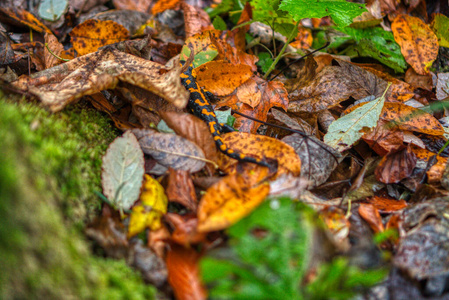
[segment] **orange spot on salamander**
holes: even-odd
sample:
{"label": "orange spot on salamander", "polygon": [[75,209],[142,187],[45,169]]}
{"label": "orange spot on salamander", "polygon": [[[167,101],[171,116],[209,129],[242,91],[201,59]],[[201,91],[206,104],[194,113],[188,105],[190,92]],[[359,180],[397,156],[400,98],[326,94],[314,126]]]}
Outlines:
{"label": "orange spot on salamander", "polygon": [[225,147],[227,146],[223,144],[221,145],[220,146],[220,150],[225,151],[227,147]]}
{"label": "orange spot on salamander", "polygon": [[207,115],[215,117],[215,113],[213,111],[209,111],[206,109],[202,109],[201,113],[204,115]]}

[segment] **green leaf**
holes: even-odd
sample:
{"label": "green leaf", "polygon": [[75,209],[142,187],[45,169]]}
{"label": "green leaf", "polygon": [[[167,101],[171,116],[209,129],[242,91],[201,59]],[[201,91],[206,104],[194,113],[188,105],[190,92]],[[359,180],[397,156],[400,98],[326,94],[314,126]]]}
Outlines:
{"label": "green leaf", "polygon": [[218,121],[221,124],[226,124],[230,126],[233,126],[235,122],[235,117],[232,116],[232,111],[230,108],[226,110],[214,110],[215,113]]}
{"label": "green leaf", "polygon": [[273,62],[273,60],[270,53],[266,52],[262,52],[258,54],[259,60],[256,64],[261,67],[263,73],[266,73]]}
{"label": "green leaf", "polygon": [[43,0],[40,5],[39,8],[39,16],[44,19],[53,22],[58,20],[63,14],[66,10],[68,4],[68,0]]}
{"label": "green leaf", "polygon": [[102,185],[104,195],[115,205],[120,209],[124,210],[128,210],[134,203],[138,199],[143,180],[144,170],[144,159],[142,150],[136,137],[131,131],[127,131],[122,136],[115,139],[109,146],[106,153],[103,157],[102,172]]}
{"label": "green leaf", "polygon": [[226,13],[232,10],[235,4],[234,2],[236,1],[232,0],[223,0],[221,3],[214,8],[212,10],[211,8],[207,8],[205,9],[208,14],[209,14],[210,18],[212,18],[221,14]]}
{"label": "green leaf", "polygon": [[214,28],[218,30],[226,30],[227,28],[226,24],[223,19],[219,16],[218,16],[214,18],[213,23]]}
{"label": "green leaf", "polygon": [[294,28],[295,23],[291,16],[286,12],[279,10],[279,6],[280,0],[252,0],[251,4],[253,8],[253,20],[261,22],[271,27],[276,31],[287,37],[288,37]]}
{"label": "green leaf", "polygon": [[447,16],[437,13],[439,14],[435,14],[434,19],[431,24],[432,29],[437,37],[440,46],[449,48],[449,19]]}
{"label": "green leaf", "polygon": [[331,123],[327,133],[324,137],[324,141],[325,143],[341,152],[348,149],[363,136],[362,128],[372,128],[376,126],[385,101],[385,94],[391,84],[390,82],[387,88],[382,96],[359,107],[350,113]]}
{"label": "green leaf", "polygon": [[[202,272],[204,281],[210,283],[214,286],[209,292],[212,299],[228,298],[237,299],[302,299],[300,287],[300,282],[307,268],[313,228],[309,216],[314,213],[309,208],[300,203],[293,202],[289,199],[284,198],[265,202],[260,206],[249,216],[243,219],[229,229],[230,243],[232,247],[231,252],[227,256],[231,259],[225,260],[208,257],[202,260]],[[261,232],[259,236],[253,235],[255,230]]]}
{"label": "green leaf", "polygon": [[344,27],[350,25],[353,19],[366,11],[364,4],[355,3],[351,3],[344,0],[319,0],[321,1],[313,0],[285,0],[280,4],[279,9],[289,12],[292,17],[296,21],[306,18],[321,18],[327,16],[331,17],[338,27]]}
{"label": "green leaf", "polygon": [[345,50],[344,54],[345,54],[351,57],[371,57],[388,66],[398,72],[403,72],[407,68],[407,64],[401,52],[400,46],[395,42],[392,32],[388,32],[379,27],[359,29],[348,27],[338,29],[342,32],[347,34],[355,40],[355,45],[351,46]]}

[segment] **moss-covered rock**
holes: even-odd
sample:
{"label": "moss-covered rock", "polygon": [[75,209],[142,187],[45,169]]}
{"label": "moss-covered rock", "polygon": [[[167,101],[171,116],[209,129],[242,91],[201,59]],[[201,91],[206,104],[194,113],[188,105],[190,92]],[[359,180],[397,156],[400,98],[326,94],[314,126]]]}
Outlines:
{"label": "moss-covered rock", "polygon": [[123,262],[103,259],[92,255],[82,232],[86,220],[91,218],[101,205],[93,191],[100,190],[101,157],[109,144],[117,134],[107,119],[93,109],[86,109],[78,106],[61,113],[53,115],[35,105],[23,102],[14,104],[0,95],[0,251],[0,299],[151,299],[155,289],[143,284],[141,278]]}

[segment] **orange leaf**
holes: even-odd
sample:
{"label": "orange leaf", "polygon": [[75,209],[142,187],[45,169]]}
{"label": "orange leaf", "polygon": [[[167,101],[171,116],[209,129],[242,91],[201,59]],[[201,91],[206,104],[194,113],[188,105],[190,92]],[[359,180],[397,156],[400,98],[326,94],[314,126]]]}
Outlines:
{"label": "orange leaf", "polygon": [[198,210],[198,232],[205,232],[225,229],[235,223],[255,209],[265,198],[268,195],[270,188],[268,183],[264,182],[260,184],[254,183],[255,179],[250,177],[248,172],[245,174],[236,174],[227,176],[209,188],[204,196],[201,200]]}
{"label": "orange leaf", "polygon": [[178,7],[181,1],[179,0],[158,0],[154,5],[151,10],[152,15],[156,16],[155,15],[165,11],[166,10],[170,9],[174,9]]}
{"label": "orange leaf", "polygon": [[391,82],[392,84],[389,89],[386,96],[386,100],[391,102],[396,101],[404,102],[410,99],[415,95],[412,88],[409,84],[394,77],[388,74],[375,69],[370,67],[362,67],[365,69],[374,74],[380,78],[388,82]]}
{"label": "orange leaf", "polygon": [[419,132],[431,135],[444,135],[444,130],[442,126],[435,117],[426,112],[416,108],[400,103],[395,103],[385,102],[380,118],[389,121],[393,122],[397,125],[399,129],[404,130]]}
{"label": "orange leaf", "polygon": [[373,196],[369,201],[370,205],[371,204],[377,209],[382,212],[389,213],[406,208],[407,204],[404,199],[399,200],[383,197],[377,196]]}
{"label": "orange leaf", "polygon": [[79,55],[83,55],[97,51],[101,47],[110,44],[116,43],[125,40],[129,37],[129,33],[127,29],[121,25],[113,21],[109,20],[104,21],[89,19],[75,27],[70,33],[72,40],[73,47],[77,51]]}
{"label": "orange leaf", "polygon": [[437,57],[439,48],[438,39],[436,35],[432,31],[429,26],[420,19],[416,17],[400,14],[394,20],[391,26],[395,40],[401,46],[401,52],[406,60],[415,70],[419,74],[424,75],[429,73],[428,69]]}
{"label": "orange leaf", "polygon": [[448,159],[448,157],[437,156],[437,162],[426,172],[428,179],[428,183],[439,183],[443,175]]}
{"label": "orange leaf", "polygon": [[193,248],[187,249],[175,244],[172,244],[167,254],[166,262],[168,273],[168,281],[174,291],[176,297],[175,298],[179,300],[194,300],[207,299],[207,293],[201,283],[198,263],[200,256]]}
{"label": "orange leaf", "polygon": [[376,233],[383,232],[384,228],[381,217],[377,209],[371,204],[366,204],[362,203],[359,208],[358,211],[361,217],[368,223],[372,230]]}
{"label": "orange leaf", "polygon": [[[267,121],[267,114],[271,107],[280,107],[287,111],[288,101],[288,94],[284,87],[283,83],[276,81],[272,81],[268,82],[261,78],[256,76],[253,76],[247,81],[239,87],[238,87],[234,93],[226,97],[216,105],[219,107],[224,106],[228,106],[237,111],[263,121]],[[252,120],[237,115],[235,127],[244,132],[256,133],[261,124],[261,123],[252,121]]]}
{"label": "orange leaf", "polygon": [[390,128],[388,123],[384,120],[379,120],[377,126],[366,133],[361,137],[375,152],[381,156],[384,156],[391,152],[394,152],[400,149],[403,145],[404,135],[402,131],[397,130]]}
{"label": "orange leaf", "polygon": [[251,67],[244,64],[240,64],[236,65],[222,61],[210,61],[194,69],[192,75],[196,78],[199,85],[203,87],[210,92],[218,96],[224,96],[231,93],[242,84],[249,79],[252,75]]}
{"label": "orange leaf", "polygon": [[[0,12],[17,21],[24,25],[25,25],[34,30],[38,32],[43,33],[53,34],[50,29],[49,29],[40,21],[33,15],[29,12],[25,10],[21,9],[3,8],[0,7]],[[0,16],[1,18],[1,13]]]}
{"label": "orange leaf", "polygon": [[[277,174],[278,176],[285,173],[290,173],[295,176],[299,176],[301,169],[301,161],[294,148],[279,140],[270,137],[237,132],[232,132],[223,135],[224,142],[232,149],[249,156],[254,156],[258,158],[276,160],[278,161],[278,169]],[[226,156],[222,156],[222,162],[219,167],[225,170],[231,163],[235,163],[236,161]]]}
{"label": "orange leaf", "polygon": [[[217,54],[217,47],[212,41],[216,39],[220,36],[220,30],[207,30],[200,34],[196,34],[186,39],[184,47],[187,45],[189,49],[193,51],[194,55],[201,54],[206,57],[207,61],[214,59]],[[190,53],[190,51],[185,52],[181,51],[180,59],[184,61],[188,61]],[[194,64],[197,66],[205,62],[203,61],[199,64]]]}

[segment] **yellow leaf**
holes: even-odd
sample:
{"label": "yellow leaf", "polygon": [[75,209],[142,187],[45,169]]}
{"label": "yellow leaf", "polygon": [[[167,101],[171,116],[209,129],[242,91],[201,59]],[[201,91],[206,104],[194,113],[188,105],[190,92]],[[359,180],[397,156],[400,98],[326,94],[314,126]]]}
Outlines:
{"label": "yellow leaf", "polygon": [[259,184],[255,183],[256,179],[248,173],[236,174],[227,176],[209,188],[201,201],[198,210],[198,225],[197,230],[200,232],[206,232],[224,229],[235,223],[255,209],[265,198],[268,194],[270,189],[269,184],[265,182]]}
{"label": "yellow leaf", "polygon": [[163,188],[159,183],[149,175],[145,175],[145,181],[142,193],[140,197],[141,203],[133,207],[130,217],[130,221],[128,231],[128,237],[134,236],[147,228],[151,230],[158,230],[161,226],[161,218],[167,211],[168,200],[166,196]]}

